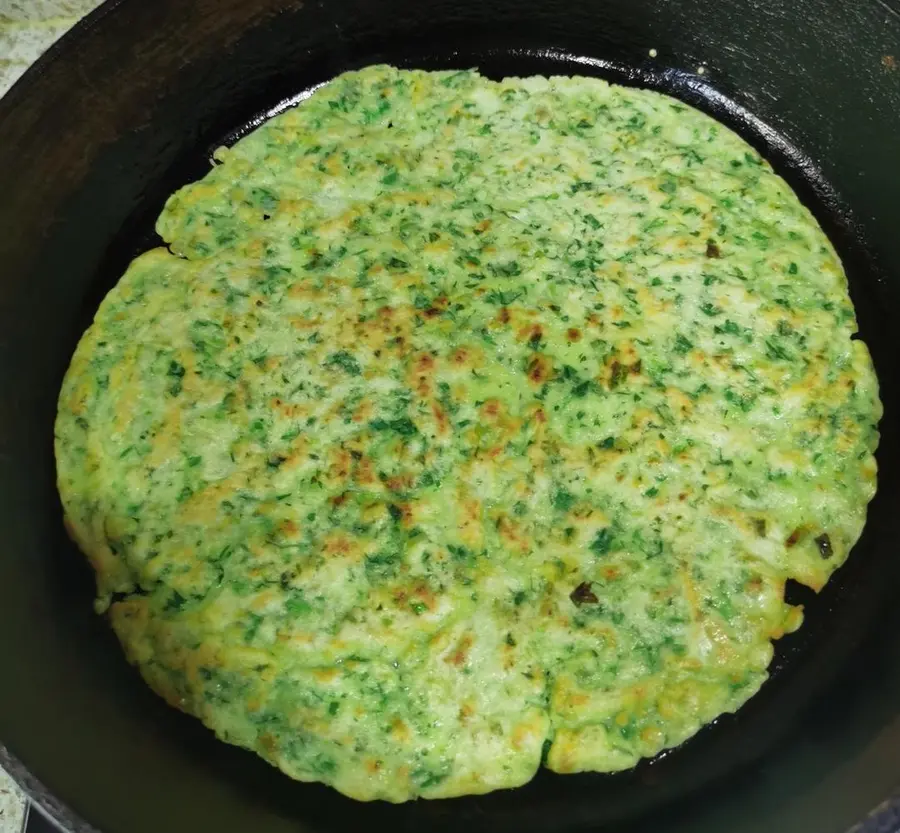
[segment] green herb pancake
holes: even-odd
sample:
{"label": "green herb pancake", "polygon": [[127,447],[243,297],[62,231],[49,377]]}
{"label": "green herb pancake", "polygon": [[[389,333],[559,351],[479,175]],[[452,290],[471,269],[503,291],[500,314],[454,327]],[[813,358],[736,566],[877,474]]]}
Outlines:
{"label": "green herb pancake", "polygon": [[477,793],[524,784],[543,763],[555,772],[619,771],[680,742],[754,695],[766,678],[774,640],[800,626],[803,612],[783,601],[786,579],[820,590],[859,538],[875,485],[880,404],[870,356],[860,340],[842,266],[819,226],[788,187],[744,141],[709,117],[664,95],[584,78],[486,80],[474,72],[413,72],[378,66],[341,76],[216,156],[208,176],[171,196],[156,226],[168,245],[139,256],[104,301],[76,352],[61,392],[56,434],[59,485],[70,531],[97,571],[98,599],[133,662],[153,689],[230,742],[254,750],[295,779],[326,782],[352,798],[399,801]]}

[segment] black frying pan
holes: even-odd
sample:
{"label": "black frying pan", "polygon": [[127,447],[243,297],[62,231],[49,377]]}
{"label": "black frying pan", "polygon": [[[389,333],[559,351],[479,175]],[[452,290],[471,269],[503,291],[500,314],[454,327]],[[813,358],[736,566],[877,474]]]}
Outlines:
{"label": "black frying pan", "polygon": [[[107,4],[55,47],[0,105],[0,685],[0,759],[56,820],[71,830],[110,833],[276,833],[375,829],[509,833],[592,831],[687,833],[842,833],[900,785],[900,517],[897,413],[900,287],[900,16],[893,0],[276,0],[123,0]],[[209,150],[280,103],[339,72],[378,61],[428,68],[479,66],[488,76],[581,73],[665,90],[717,115],[758,147],[810,205],[844,258],[865,339],[872,349],[885,401],[880,484],[865,534],[845,567],[819,597],[791,585],[790,598],[808,605],[805,627],[779,643],[772,678],[737,715],[724,717],[679,749],[617,776],[541,776],[524,788],[480,797],[394,806],[355,803],[321,786],[295,784],[249,753],[221,744],[197,722],[164,706],[128,667],[107,626],[91,611],[92,581],[84,561],[64,536],[54,485],[52,422],[59,383],[77,339],[99,301],[133,256],[155,243],[151,224],[170,191],[207,170]]]}

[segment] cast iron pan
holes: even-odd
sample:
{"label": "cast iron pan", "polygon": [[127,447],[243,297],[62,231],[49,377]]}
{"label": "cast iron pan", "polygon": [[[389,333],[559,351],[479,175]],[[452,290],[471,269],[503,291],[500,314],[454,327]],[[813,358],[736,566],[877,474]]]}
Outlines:
{"label": "cast iron pan", "polygon": [[[70,830],[109,833],[275,833],[375,829],[512,833],[663,831],[667,833],[842,833],[900,786],[900,460],[898,456],[900,249],[896,204],[900,191],[900,13],[888,0],[296,0],[122,0],[108,3],[53,49],[0,104],[0,669],[0,757],[51,816]],[[808,605],[805,627],[779,644],[771,681],[737,715],[724,717],[678,750],[616,776],[542,774],[528,787],[481,797],[395,806],[354,803],[321,786],[295,784],[251,754],[217,742],[199,723],[164,706],[128,667],[106,624],[91,612],[92,582],[82,558],[64,536],[54,484],[52,425],[58,388],[73,347],[100,299],[135,254],[155,244],[152,222],[170,191],[207,171],[209,150],[316,83],[378,60],[422,69],[477,66],[490,76],[581,73],[665,90],[714,114],[758,146],[810,206],[844,257],[864,337],[872,349],[885,401],[879,487],[865,534],[845,567],[819,597],[792,585],[789,596]]]}

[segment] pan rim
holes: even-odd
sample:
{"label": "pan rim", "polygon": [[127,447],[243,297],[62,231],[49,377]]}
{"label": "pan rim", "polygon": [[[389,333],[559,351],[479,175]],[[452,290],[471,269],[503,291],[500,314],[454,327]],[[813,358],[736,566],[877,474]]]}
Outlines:
{"label": "pan rim", "polygon": [[[0,102],[0,124],[12,115],[19,104],[29,93],[32,86],[49,67],[76,49],[81,41],[92,33],[108,15],[113,14],[121,7],[128,5],[129,0],[106,0],[100,6],[77,23],[49,48],[14,84]],[[38,809],[56,824],[73,833],[102,833],[99,829],[87,822],[67,804],[61,801],[0,741],[0,764],[12,777]],[[878,831],[888,833],[888,829],[878,825],[878,821],[900,811],[900,799],[895,795],[875,806],[852,830],[857,831]],[[890,13],[900,18],[900,12],[888,5],[887,0],[875,0]]]}

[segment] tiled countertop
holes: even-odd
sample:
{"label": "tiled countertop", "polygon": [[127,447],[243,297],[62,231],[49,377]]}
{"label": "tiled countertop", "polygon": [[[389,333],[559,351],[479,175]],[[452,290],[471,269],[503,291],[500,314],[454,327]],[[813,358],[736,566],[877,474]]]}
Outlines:
{"label": "tiled countertop", "polygon": [[0,0],[0,94],[1,96],[42,52],[84,15],[100,4],[100,0]]}
{"label": "tiled countertop", "polygon": [[[4,94],[26,69],[50,45],[84,15],[100,4],[100,0],[0,0],[0,95]],[[22,794],[8,776],[0,768],[0,833],[21,833],[24,824],[26,804]]]}

